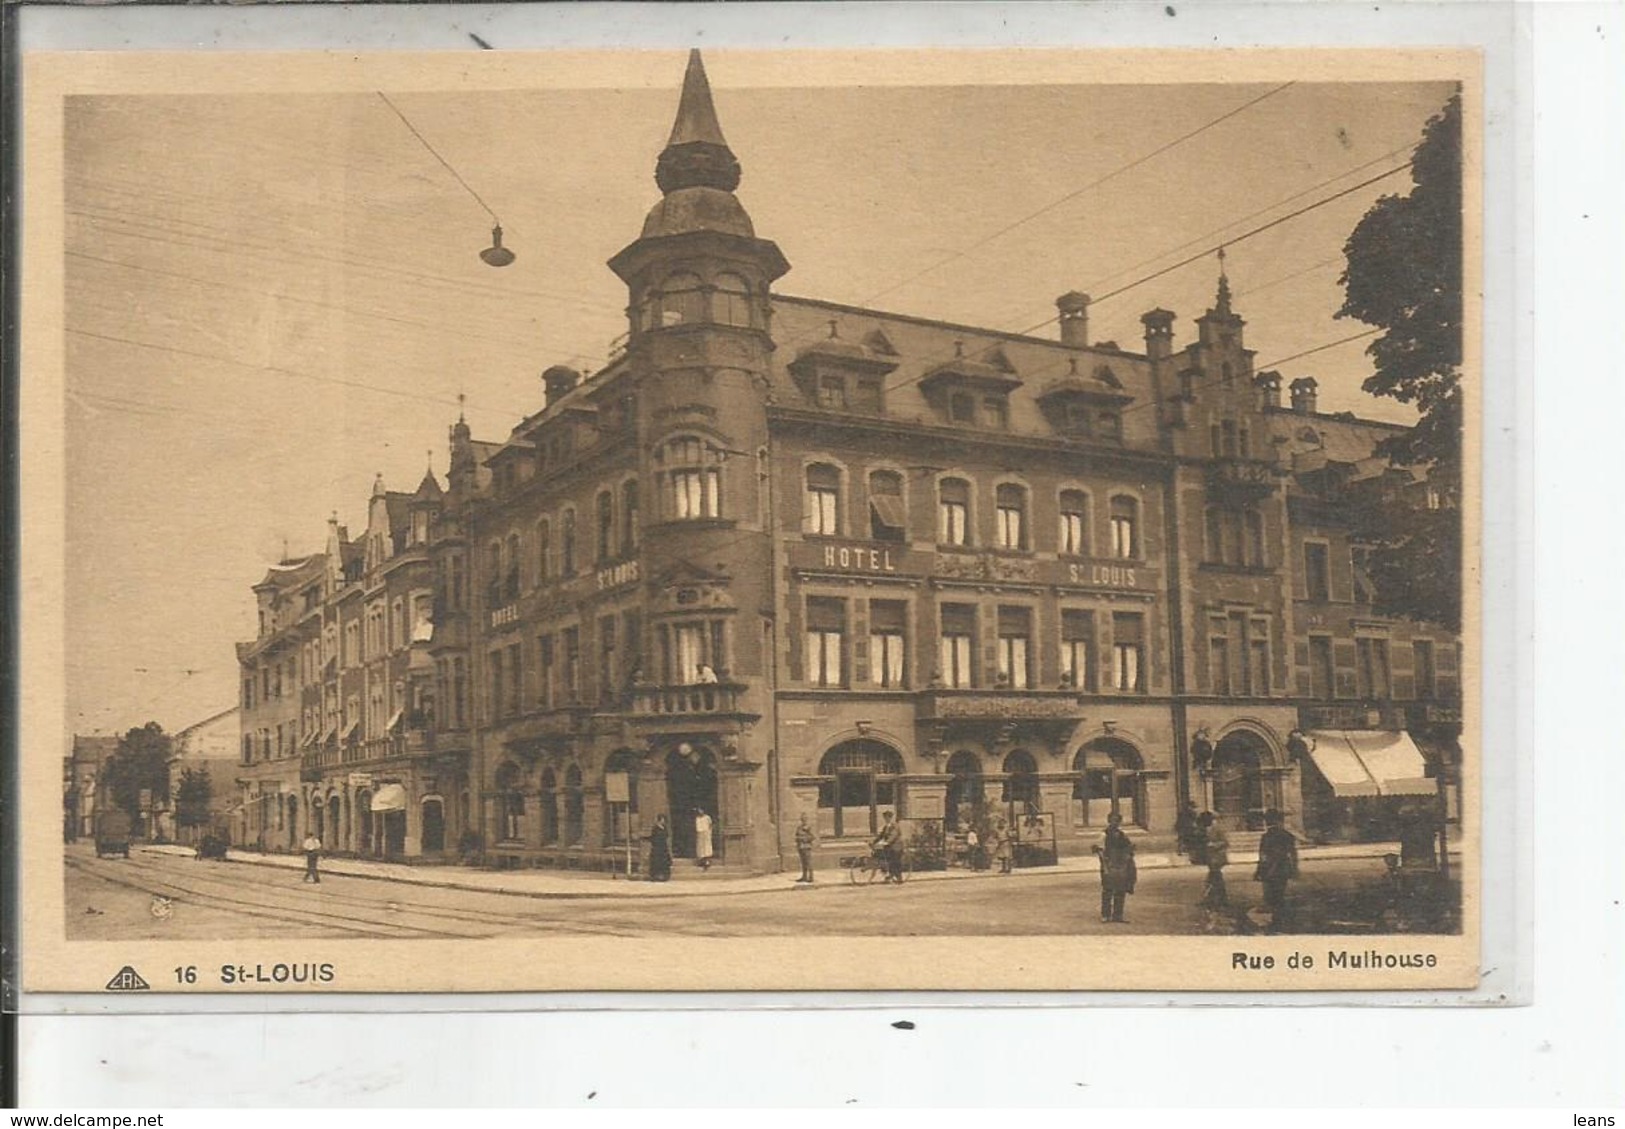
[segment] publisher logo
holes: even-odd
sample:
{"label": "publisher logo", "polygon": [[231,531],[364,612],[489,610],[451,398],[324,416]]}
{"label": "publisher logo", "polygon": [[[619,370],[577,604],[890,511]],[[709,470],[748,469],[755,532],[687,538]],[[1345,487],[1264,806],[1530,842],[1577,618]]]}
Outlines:
{"label": "publisher logo", "polygon": [[150,990],[150,986],[132,967],[127,965],[122,968],[106,985],[106,991],[129,991]]}

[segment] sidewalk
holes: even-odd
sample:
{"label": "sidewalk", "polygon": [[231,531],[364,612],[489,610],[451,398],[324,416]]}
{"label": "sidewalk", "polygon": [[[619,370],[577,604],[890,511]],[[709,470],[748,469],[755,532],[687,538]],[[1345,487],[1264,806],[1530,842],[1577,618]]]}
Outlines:
{"label": "sidewalk", "polygon": [[[795,883],[790,873],[763,875],[698,874],[663,883],[541,870],[499,871],[453,866],[413,865],[341,858],[323,858],[322,874],[396,882],[456,890],[544,898],[593,898],[616,897],[665,898],[798,892],[825,887],[850,885],[845,871],[833,867],[819,871],[819,882],[811,887]],[[1300,847],[1302,862],[1341,859],[1379,859],[1398,848],[1387,843]],[[1057,865],[1015,870],[1013,878],[1070,874],[1095,876],[1099,866],[1093,855],[1064,856]],[[302,854],[263,854],[230,850],[227,862],[297,871],[305,869]],[[911,873],[908,882],[973,881],[996,877],[996,872],[954,869]],[[1139,871],[1188,867],[1186,859],[1165,853],[1147,853],[1136,858]],[[175,845],[140,845],[135,851],[191,857],[193,849]],[[1256,863],[1256,852],[1231,852],[1231,870]]]}

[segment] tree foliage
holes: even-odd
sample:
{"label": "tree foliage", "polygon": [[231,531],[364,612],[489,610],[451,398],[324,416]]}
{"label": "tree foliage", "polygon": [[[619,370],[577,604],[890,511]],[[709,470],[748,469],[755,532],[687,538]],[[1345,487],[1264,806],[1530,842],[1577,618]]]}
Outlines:
{"label": "tree foliage", "polygon": [[1463,291],[1461,101],[1458,93],[1427,123],[1412,162],[1413,187],[1408,194],[1383,196],[1368,211],[1345,242],[1344,303],[1337,316],[1355,318],[1382,329],[1368,348],[1376,369],[1364,384],[1365,391],[1415,406],[1420,416],[1415,428],[1384,441],[1378,451],[1397,465],[1426,470],[1428,491],[1386,491],[1358,512],[1355,534],[1373,546],[1370,569],[1380,604],[1389,611],[1437,622],[1459,630],[1461,609],[1461,533]]}
{"label": "tree foliage", "polygon": [[149,721],[146,725],[128,730],[120,739],[113,755],[105,763],[103,773],[113,804],[129,813],[133,819],[139,818],[141,811],[141,792],[148,789],[154,798],[168,795],[168,763],[172,752],[173,740],[156,721]]}
{"label": "tree foliage", "polygon": [[208,771],[197,767],[185,767],[176,785],[175,800],[175,819],[177,826],[186,828],[206,826],[211,823],[212,782]]}

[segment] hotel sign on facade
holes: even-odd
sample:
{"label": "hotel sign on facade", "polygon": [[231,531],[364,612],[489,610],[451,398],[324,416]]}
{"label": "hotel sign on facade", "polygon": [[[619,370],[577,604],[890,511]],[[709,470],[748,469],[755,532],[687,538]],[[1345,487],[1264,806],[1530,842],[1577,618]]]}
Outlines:
{"label": "hotel sign on facade", "polygon": [[790,552],[790,566],[798,572],[868,576],[888,576],[1023,583],[1143,592],[1155,587],[1155,570],[1110,562],[1043,560],[991,551],[951,552],[918,551],[899,545],[883,546],[862,542],[794,545]]}

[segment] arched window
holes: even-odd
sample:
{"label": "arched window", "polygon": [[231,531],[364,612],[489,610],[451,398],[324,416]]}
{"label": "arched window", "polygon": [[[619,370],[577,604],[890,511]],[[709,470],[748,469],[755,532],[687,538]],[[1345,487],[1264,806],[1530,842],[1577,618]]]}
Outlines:
{"label": "arched window", "polygon": [[946,545],[969,545],[969,508],[970,488],[968,483],[961,479],[951,478],[942,480],[939,485],[939,542]]}
{"label": "arched window", "polygon": [[714,320],[723,325],[747,327],[752,326],[752,311],[749,286],[743,278],[735,274],[725,273],[716,276],[716,287],[712,298]]}
{"label": "arched window", "polygon": [[840,472],[837,467],[823,462],[808,466],[806,473],[806,495],[803,526],[806,533],[817,535],[835,536],[840,532]]}
{"label": "arched window", "polygon": [[902,542],[906,539],[906,510],[903,492],[903,480],[900,474],[886,469],[870,473],[869,481],[870,521],[872,538],[880,541]]}
{"label": "arched window", "polygon": [[546,845],[557,844],[559,837],[557,803],[557,780],[553,769],[545,769],[540,782],[539,810],[541,825],[541,842]]}
{"label": "arched window", "polygon": [[1036,761],[1030,753],[1017,749],[1007,755],[1003,763],[1002,769],[1006,776],[1002,799],[1013,807],[1013,815],[1020,815],[1038,811],[1040,798]]}
{"label": "arched window", "polygon": [[1061,491],[1059,498],[1058,552],[1064,555],[1089,556],[1089,538],[1088,497],[1084,492],[1076,490]]}
{"label": "arched window", "polygon": [[600,563],[609,561],[614,555],[615,533],[612,493],[605,491],[600,491],[596,498],[596,558]]}
{"label": "arched window", "polygon": [[630,557],[637,550],[639,538],[638,485],[637,480],[630,480],[622,485],[621,514],[621,552],[623,557]]}
{"label": "arched window", "polygon": [[857,739],[841,743],[825,754],[819,764],[819,804],[821,829],[836,836],[873,834],[878,830],[881,810],[893,810],[897,800],[896,778],[904,772],[901,755],[888,745],[873,740]]}
{"label": "arched window", "polygon": [[660,326],[665,327],[677,325],[702,323],[707,320],[705,310],[706,303],[701,279],[695,273],[679,272],[668,277],[663,285],[660,301]]}
{"label": "arched window", "polygon": [[1122,559],[1137,559],[1141,552],[1138,525],[1139,502],[1134,497],[1127,495],[1116,495],[1110,501],[1110,519],[1112,556]]}
{"label": "arched window", "polygon": [[996,488],[996,546],[1003,549],[1022,550],[1027,548],[1027,497],[1025,488],[1014,484],[1003,484]]}
{"label": "arched window", "polygon": [[658,454],[662,469],[667,520],[694,520],[721,517],[720,496],[721,470],[718,454],[711,445],[696,437],[680,437],[667,441]]}
{"label": "arched window", "polygon": [[551,524],[546,518],[536,524],[536,551],[537,567],[536,574],[538,583],[548,583],[552,578],[551,547]]}
{"label": "arched window", "polygon": [[1144,805],[1141,801],[1143,760],[1137,750],[1127,742],[1114,738],[1098,738],[1085,745],[1074,757],[1073,770],[1077,775],[1073,788],[1074,823],[1088,826],[1104,826],[1109,815],[1115,813],[1121,816],[1126,824],[1143,826]]}
{"label": "arched window", "polygon": [[582,774],[580,767],[572,764],[565,774],[564,821],[564,832],[565,844],[569,846],[581,845],[584,838],[584,796]]}
{"label": "arched window", "polygon": [[576,573],[576,515],[574,509],[565,509],[561,517],[561,543],[560,574],[566,578],[573,577]]}

